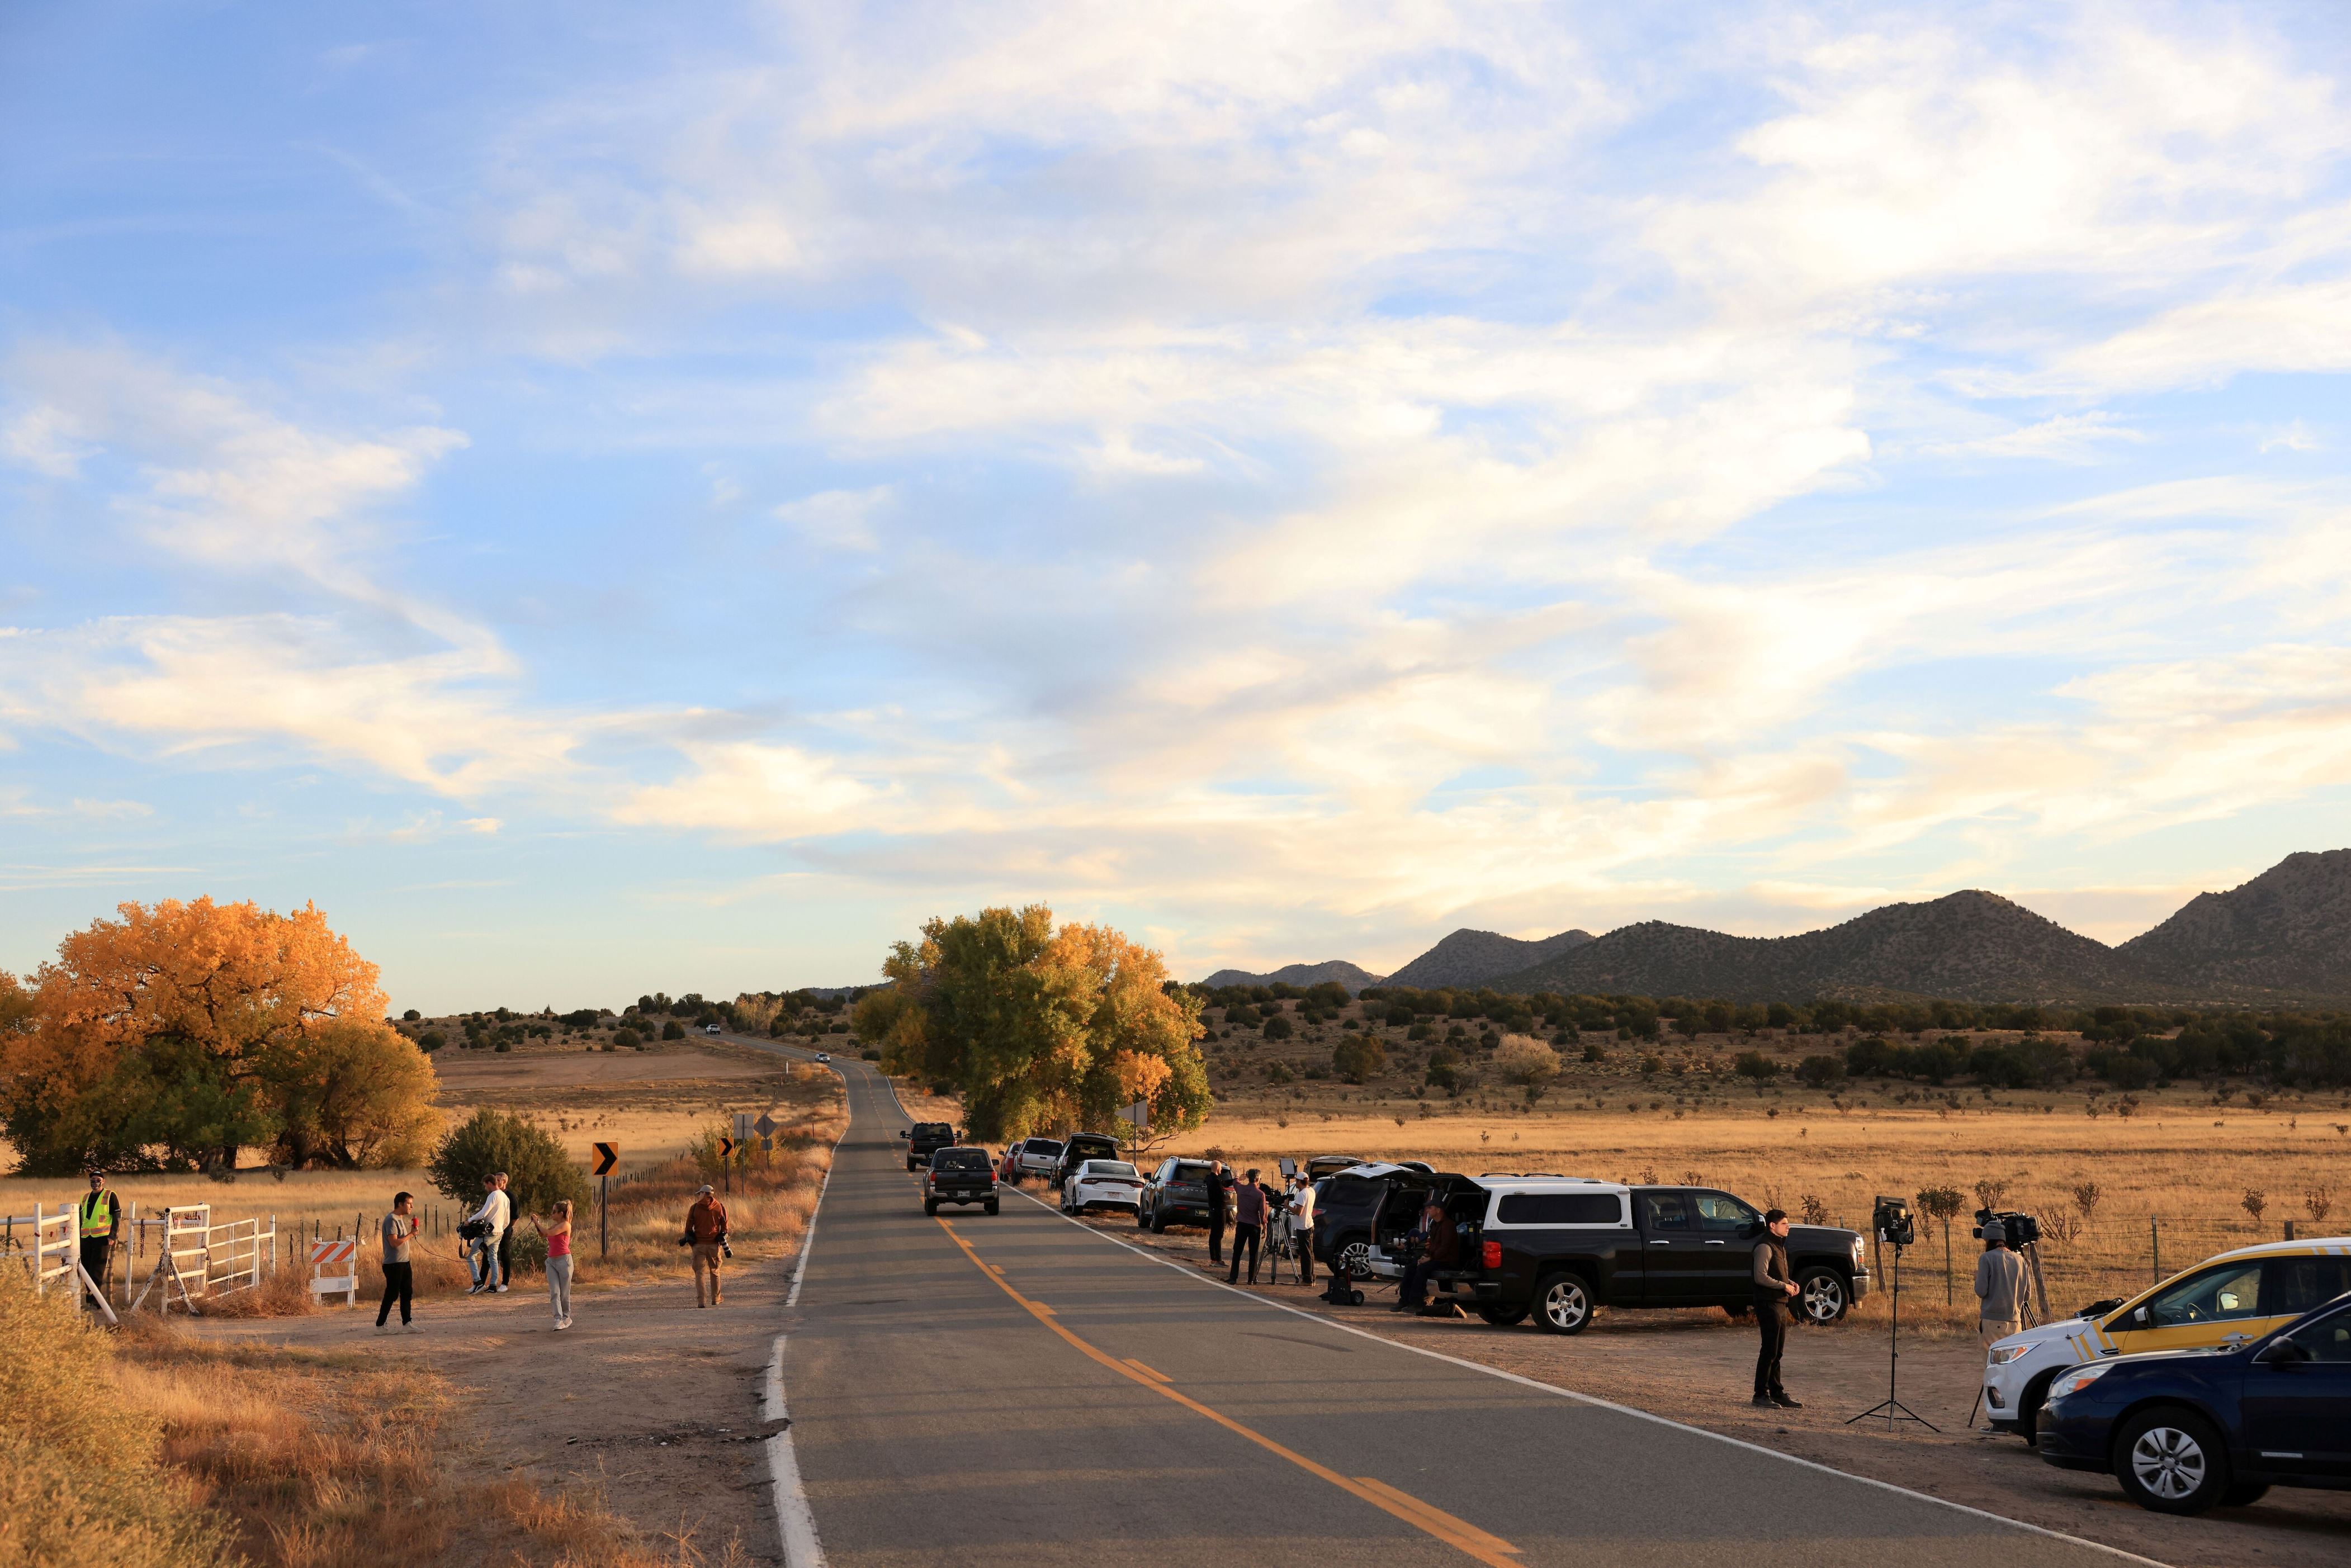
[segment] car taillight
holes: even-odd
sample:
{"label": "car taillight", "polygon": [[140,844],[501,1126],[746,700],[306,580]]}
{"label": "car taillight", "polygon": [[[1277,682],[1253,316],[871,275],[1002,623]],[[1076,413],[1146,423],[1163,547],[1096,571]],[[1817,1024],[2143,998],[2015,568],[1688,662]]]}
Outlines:
{"label": "car taillight", "polygon": [[1502,1264],[1502,1247],[1499,1241],[1489,1240],[1483,1243],[1481,1249],[1481,1261],[1484,1268],[1489,1270],[1498,1270]]}

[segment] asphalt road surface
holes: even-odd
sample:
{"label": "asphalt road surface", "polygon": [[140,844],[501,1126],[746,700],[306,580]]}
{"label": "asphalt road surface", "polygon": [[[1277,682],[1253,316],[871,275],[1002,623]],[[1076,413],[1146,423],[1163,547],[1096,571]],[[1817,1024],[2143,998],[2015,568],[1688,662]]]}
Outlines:
{"label": "asphalt road surface", "polygon": [[897,1133],[908,1124],[886,1082],[860,1061],[843,1061],[852,1120],[836,1160],[780,1355],[793,1456],[822,1559],[840,1568],[910,1564],[1312,1565],[1646,1565],[2104,1564],[2142,1560],[1417,1353],[1264,1302],[1126,1249],[1008,1190],[1000,1215],[951,1208],[926,1218]]}

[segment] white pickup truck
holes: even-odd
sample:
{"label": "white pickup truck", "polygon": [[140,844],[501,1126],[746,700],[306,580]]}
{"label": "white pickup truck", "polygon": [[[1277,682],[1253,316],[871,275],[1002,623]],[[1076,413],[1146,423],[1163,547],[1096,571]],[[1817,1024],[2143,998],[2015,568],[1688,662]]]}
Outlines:
{"label": "white pickup truck", "polygon": [[1050,1138],[1030,1137],[1020,1142],[1015,1169],[1021,1179],[1035,1176],[1050,1183],[1059,1166],[1062,1149],[1061,1142]]}

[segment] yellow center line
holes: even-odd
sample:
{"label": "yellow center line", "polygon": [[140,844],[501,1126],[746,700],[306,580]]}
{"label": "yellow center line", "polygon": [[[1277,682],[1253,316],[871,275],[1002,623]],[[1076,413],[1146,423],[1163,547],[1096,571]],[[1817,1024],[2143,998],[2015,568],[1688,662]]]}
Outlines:
{"label": "yellow center line", "polygon": [[1134,1358],[1123,1358],[1123,1364],[1142,1373],[1160,1383],[1172,1383],[1173,1379]]}
{"label": "yellow center line", "polygon": [[1025,1297],[998,1272],[995,1272],[956,1229],[940,1218],[939,1226],[987,1277],[1062,1340],[1100,1364],[1211,1421],[1437,1540],[1493,1568],[1520,1568],[1514,1559],[1518,1549],[1489,1532],[1372,1478],[1348,1478],[1175,1389],[1166,1378],[1146,1367],[1113,1357],[1053,1320],[1051,1308]]}

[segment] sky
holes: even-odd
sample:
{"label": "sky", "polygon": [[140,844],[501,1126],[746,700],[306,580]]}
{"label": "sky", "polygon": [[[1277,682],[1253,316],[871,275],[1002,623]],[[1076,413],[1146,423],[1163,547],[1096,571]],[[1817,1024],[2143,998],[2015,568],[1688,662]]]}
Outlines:
{"label": "sky", "polygon": [[2351,15],[2339,5],[1193,5],[414,4],[393,7],[16,1],[0,10],[0,967],[24,971],[122,901],[203,895],[320,907],[382,971],[396,1007],[618,1006],[640,994],[861,983],[927,916],[1036,900],[1149,941],[1181,976],[1342,956],[1385,971],[1461,925],[1528,936],[1658,918],[1769,936],[1976,886],[2115,942],[2294,852],[2351,842]]}

